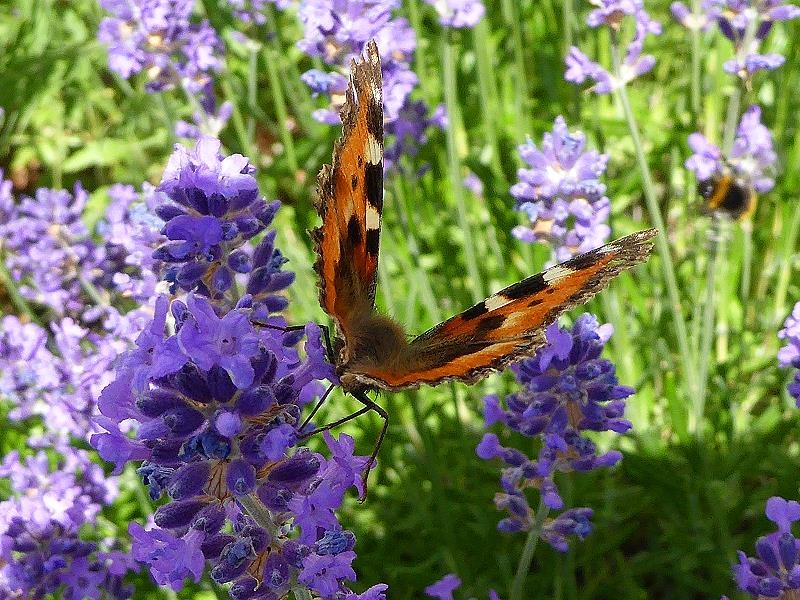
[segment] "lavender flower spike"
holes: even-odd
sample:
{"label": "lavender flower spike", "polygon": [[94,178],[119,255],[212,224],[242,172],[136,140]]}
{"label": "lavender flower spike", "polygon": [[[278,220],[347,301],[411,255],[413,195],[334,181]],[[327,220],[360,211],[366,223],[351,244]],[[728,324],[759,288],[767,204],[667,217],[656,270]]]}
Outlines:
{"label": "lavender flower spike", "polygon": [[[593,315],[585,314],[577,319],[572,330],[563,329],[554,324],[546,331],[548,344],[533,356],[511,366],[523,388],[505,399],[503,403],[495,396],[486,396],[484,414],[487,427],[498,422],[527,437],[541,437],[542,445],[536,460],[513,448],[503,447],[494,433],[487,433],[477,448],[477,455],[484,459],[501,458],[507,465],[501,476],[502,492],[495,495],[495,505],[510,514],[497,525],[501,531],[508,533],[529,530],[534,523],[534,515],[524,491],[532,487],[538,489],[545,505],[552,510],[560,510],[564,505],[554,479],[556,472],[585,471],[613,466],[621,459],[621,454],[613,450],[599,455],[594,442],[582,435],[582,431],[612,431],[622,434],[630,429],[631,423],[624,419],[625,398],[633,393],[633,389],[618,384],[613,364],[599,357],[611,333],[610,325],[600,326]],[[583,540],[590,532],[592,511],[586,508],[568,510],[543,524],[541,538],[560,552],[568,550],[567,536],[574,535]]]}
{"label": "lavender flower spike", "polygon": [[[157,298],[152,319],[136,340],[136,346],[119,358],[116,379],[103,390],[99,403],[102,416],[95,423],[105,431],[91,437],[91,443],[120,469],[129,460],[142,461],[137,470],[153,499],[169,497],[154,514],[152,528],[131,524],[134,557],[148,566],[156,581],[179,591],[188,577],[198,582],[206,567],[216,583],[229,583],[233,600],[281,598],[300,588],[324,599],[381,600],[386,586],[377,585],[359,596],[346,586],[354,578],[355,536],[342,528],[335,515],[349,487],[359,487],[367,458],[354,455],[355,442],[344,434],[337,440],[325,432],[329,458],[297,445],[309,431],[303,428],[302,408],[319,394],[320,380],[336,378],[331,365],[326,361],[318,325],[305,327],[305,352],[295,348],[300,335],[282,329],[286,298],[276,294],[291,284],[294,274],[281,271],[285,260],[274,246],[276,231],[266,231],[279,207],[260,196],[249,160],[241,155],[223,157],[218,139],[202,138],[194,149],[176,148],[159,187],[165,201],[154,209],[165,222],[162,231],[168,240],[154,253],[167,264],[165,279],[188,293],[180,299]],[[262,240],[255,248],[246,242],[257,236]],[[124,434],[134,425],[135,439]]]}
{"label": "lavender flower spike", "polygon": [[514,227],[513,235],[522,241],[548,243],[556,248],[551,264],[566,260],[580,253],[597,248],[608,240],[611,232],[607,222],[610,211],[610,201],[605,195],[606,187],[599,179],[606,169],[608,156],[586,148],[586,136],[580,132],[570,133],[563,117],[559,116],[555,121],[552,132],[545,134],[540,149],[530,140],[519,147],[520,156],[531,168],[518,170],[519,182],[511,187],[511,193],[517,201],[516,208],[528,216],[530,225]]}

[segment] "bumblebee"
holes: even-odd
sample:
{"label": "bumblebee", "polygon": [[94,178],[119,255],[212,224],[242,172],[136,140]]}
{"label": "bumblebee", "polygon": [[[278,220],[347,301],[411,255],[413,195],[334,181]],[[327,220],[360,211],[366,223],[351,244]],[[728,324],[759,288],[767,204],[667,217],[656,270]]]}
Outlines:
{"label": "bumblebee", "polygon": [[751,184],[743,178],[734,175],[729,170],[713,175],[714,176],[698,183],[698,193],[705,199],[708,212],[721,212],[727,214],[734,219],[740,220],[748,218],[754,211],[756,204],[756,193]]}

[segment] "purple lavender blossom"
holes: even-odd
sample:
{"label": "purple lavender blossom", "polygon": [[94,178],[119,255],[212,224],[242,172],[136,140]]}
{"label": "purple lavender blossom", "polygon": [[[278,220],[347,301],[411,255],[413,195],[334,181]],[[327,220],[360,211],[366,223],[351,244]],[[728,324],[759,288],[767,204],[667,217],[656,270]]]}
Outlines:
{"label": "purple lavender blossom", "polygon": [[798,563],[800,544],[791,532],[792,524],[800,519],[800,503],[786,500],[778,496],[769,498],[766,505],[766,517],[777,525],[777,531],[759,538],[756,543],[757,558],[749,557],[742,551],[738,551],[739,563],[732,568],[739,588],[757,598],[788,598],[796,596],[800,587],[800,563]]}
{"label": "purple lavender blossom", "polygon": [[545,133],[540,150],[531,140],[519,147],[520,156],[531,168],[518,170],[519,182],[511,187],[510,192],[517,201],[516,208],[527,215],[531,225],[515,227],[512,234],[522,241],[549,243],[555,248],[552,263],[564,261],[578,254],[599,247],[609,239],[610,231],[607,221],[610,210],[610,200],[605,196],[606,186],[598,180],[607,166],[608,156],[593,150],[585,150],[586,138],[582,132],[570,133],[563,118],[558,116],[551,133]]}
{"label": "purple lavender blossom", "polygon": [[761,2],[745,2],[741,0],[702,0],[699,13],[694,13],[683,2],[673,2],[671,9],[674,17],[687,29],[705,31],[714,23],[718,24],[720,32],[733,43],[734,58],[724,62],[723,69],[728,73],[746,80],[756,71],[764,69],[772,70],[782,65],[786,61],[782,55],[775,53],[761,54],[760,48],[775,22],[791,20],[800,16],[800,8],[780,0],[769,0]]}
{"label": "purple lavender blossom", "polygon": [[741,0],[713,0],[718,25],[722,34],[732,42],[735,54],[734,58],[725,62],[722,68],[728,73],[747,79],[756,71],[764,69],[772,70],[782,65],[786,61],[782,55],[776,53],[760,54],[760,46],[772,28],[774,22],[791,20],[800,16],[800,8],[791,4],[787,4],[782,0],[766,0],[762,2],[745,2]]}
{"label": "purple lavender blossom", "polygon": [[441,116],[438,108],[429,119],[428,110],[423,103],[410,101],[410,95],[419,80],[410,67],[416,47],[416,34],[405,19],[392,17],[392,12],[399,7],[399,0],[302,0],[298,14],[304,29],[304,37],[297,46],[311,57],[318,57],[334,69],[329,72],[312,69],[301,77],[315,94],[330,97],[329,105],[315,111],[313,115],[316,120],[332,125],[341,123],[339,112],[344,102],[351,60],[360,57],[367,42],[374,38],[380,51],[383,83],[384,117],[387,135],[397,137],[395,144],[388,144],[386,149],[387,163],[397,165],[397,157],[404,152],[415,152],[425,141],[425,130],[432,125],[439,125]]}
{"label": "purple lavender blossom", "polygon": [[798,407],[800,407],[800,301],[794,307],[791,315],[788,316],[784,323],[784,327],[778,334],[778,338],[786,340],[787,345],[781,348],[778,353],[778,360],[781,367],[786,367],[791,366],[797,369],[794,375],[794,381],[788,385],[788,391],[795,399]]}
{"label": "purple lavender blossom", "polygon": [[268,4],[272,4],[279,10],[284,10],[288,8],[298,0],[226,0],[233,10],[236,17],[246,23],[254,23],[258,25],[263,25],[266,21],[264,13]]}
{"label": "purple lavender blossom", "polygon": [[700,12],[696,14],[691,11],[691,9],[681,2],[676,1],[672,3],[670,9],[674,18],[683,26],[689,30],[707,31],[717,20],[719,11],[713,0],[702,0],[700,4]]}
{"label": "purple lavender blossom", "polygon": [[34,198],[24,197],[16,204],[12,201],[0,204],[0,238],[4,240],[3,249],[5,262],[21,296],[31,303],[45,307],[55,318],[70,317],[85,324],[93,325],[103,319],[107,320],[106,329],[112,329],[111,321],[118,323],[121,307],[130,301],[139,302],[152,295],[156,280],[153,270],[157,267],[146,249],[157,240],[157,233],[137,212],[140,206],[137,196],[129,186],[113,186],[109,191],[111,202],[105,216],[97,225],[96,231],[104,240],[102,244],[97,243],[80,218],[89,197],[80,185],[76,185],[74,193],[40,188]]}
{"label": "purple lavender blossom", "polygon": [[439,20],[440,24],[446,27],[457,28],[472,28],[482,19],[485,13],[485,7],[481,0],[424,0],[434,7],[439,15]]}
{"label": "purple lavender blossom", "polygon": [[126,79],[142,71],[148,76],[147,90],[158,91],[171,88],[179,84],[192,94],[201,91],[210,81],[210,73],[222,69],[221,44],[215,32],[206,21],[196,24],[190,22],[195,0],[142,0],[135,2],[124,0],[100,0],[101,7],[113,15],[101,21],[98,39],[109,47],[109,68]]}
{"label": "purple lavender blossom", "polygon": [[189,291],[195,290],[217,302],[232,290],[238,278],[249,276],[247,289],[254,313],[263,320],[286,307],[285,298],[275,294],[293,282],[293,274],[279,271],[285,260],[274,246],[274,232],[266,235],[254,251],[244,244],[270,224],[279,206],[278,202],[268,202],[259,196],[253,167],[246,158],[238,154],[222,158],[220,154],[220,142],[212,138],[201,138],[192,152],[179,145],[170,159],[158,189],[166,194],[172,202],[163,204],[155,210],[166,222],[162,231],[168,241],[157,249],[155,256],[169,265],[166,277],[174,287]]}
{"label": "purple lavender blossom", "polygon": [[[487,433],[477,448],[477,455],[484,459],[500,458],[508,465],[501,477],[502,492],[495,496],[495,506],[509,512],[509,516],[499,523],[498,528],[507,533],[530,530],[535,517],[523,490],[532,487],[538,489],[548,509],[561,510],[564,504],[554,480],[556,472],[585,471],[613,466],[621,459],[621,453],[613,451],[598,455],[596,446],[582,431],[612,431],[625,434],[632,426],[624,417],[625,399],[635,390],[618,384],[613,363],[599,357],[611,333],[610,325],[599,326],[595,316],[584,314],[576,320],[571,331],[552,324],[546,331],[548,344],[533,356],[511,366],[523,389],[507,397],[503,404],[496,396],[485,397],[484,417],[487,427],[499,422],[526,437],[541,437],[541,448],[535,461],[514,448],[503,447],[494,433]],[[583,540],[591,531],[591,509],[571,509],[544,523],[541,538],[559,551],[567,550],[567,536],[574,535]]]}
{"label": "purple lavender blossom", "polygon": [[464,178],[462,182],[465,188],[474,194],[476,197],[483,198],[484,192],[484,186],[482,180],[475,173],[470,171]]}
{"label": "purple lavender blossom", "polygon": [[[339,77],[329,82],[328,87],[332,95],[332,105],[323,112],[315,113],[315,118],[324,122],[339,123],[338,112],[344,100],[343,92],[346,88],[346,79],[340,76],[348,74],[352,59],[359,58],[368,40],[376,39],[382,59],[384,91],[385,119],[390,122],[397,118],[399,112],[418,79],[409,67],[416,47],[416,35],[405,19],[392,17],[392,11],[399,7],[399,0],[304,0],[299,7],[298,15],[304,30],[304,38],[298,42],[298,47],[308,55],[321,58],[324,62],[337,70]],[[318,93],[321,87],[317,85],[314,89]]]}
{"label": "purple lavender blossom", "polygon": [[234,106],[231,102],[227,101],[217,108],[213,85],[209,82],[200,93],[200,109],[193,113],[193,124],[179,119],[175,126],[175,136],[196,140],[204,137],[211,137],[216,138],[226,126],[233,113]]}
{"label": "purple lavender blossom", "polygon": [[633,17],[634,36],[626,48],[624,57],[618,73],[610,72],[601,65],[589,59],[589,57],[576,47],[571,47],[566,60],[567,70],[565,74],[565,80],[578,84],[582,83],[588,79],[595,82],[591,90],[599,94],[606,94],[626,85],[634,79],[650,71],[655,66],[655,58],[651,55],[642,55],[643,46],[648,35],[661,35],[661,24],[651,19],[643,7],[643,0],[602,0],[597,3],[598,7],[588,15],[587,24],[591,27],[607,26],[611,29],[614,42],[619,44],[618,37],[626,17]]}
{"label": "purple lavender blossom", "polygon": [[423,101],[409,101],[399,112],[397,119],[385,125],[385,133],[394,137],[394,143],[385,148],[384,155],[385,167],[388,171],[401,168],[401,157],[413,158],[418,154],[420,147],[427,143],[427,134],[430,128],[444,129],[447,125],[447,116],[443,105],[438,106],[428,118],[429,109]]}
{"label": "purple lavender blossom", "polygon": [[[119,470],[129,461],[143,461],[138,469],[152,499],[169,498],[154,514],[154,528],[131,525],[134,557],[148,565],[156,581],[178,591],[187,579],[198,581],[208,564],[213,581],[233,584],[229,592],[234,599],[285,597],[295,586],[303,586],[324,598],[381,599],[386,586],[375,586],[359,597],[345,586],[354,577],[355,535],[342,529],[335,514],[350,487],[359,488],[368,458],[354,455],[355,442],[344,434],[337,440],[325,433],[331,459],[297,446],[314,427],[304,428],[300,412],[319,390],[319,380],[336,380],[333,368],[326,360],[319,326],[307,324],[304,359],[296,347],[298,334],[282,329],[285,299],[275,293],[289,286],[294,274],[281,271],[284,259],[274,247],[275,230],[266,231],[279,206],[260,197],[249,161],[241,155],[219,156],[220,141],[202,138],[193,152],[177,147],[159,188],[166,200],[154,209],[166,222],[162,231],[169,240],[155,253],[170,265],[165,276],[176,286],[191,291],[183,300],[158,297],[151,322],[143,328],[134,348],[119,358],[116,379],[102,391],[99,404],[102,416],[95,420],[104,431],[91,437],[92,445]],[[246,242],[263,233],[260,243],[252,252]],[[124,435],[132,423],[136,437]],[[230,276],[218,275],[225,268]]]}
{"label": "purple lavender blossom", "polygon": [[5,456],[0,467],[0,477],[10,479],[12,493],[10,498],[0,503],[0,596],[4,598],[39,598],[51,593],[66,598],[83,598],[100,599],[104,592],[116,598],[131,598],[134,591],[123,583],[123,576],[136,566],[126,554],[104,544],[86,540],[85,535],[89,526],[94,525],[99,512],[117,493],[115,483],[107,478],[86,452],[71,449],[53,469],[44,450],[24,460],[14,451]]}
{"label": "purple lavender blossom", "polygon": [[438,581],[425,588],[425,594],[438,600],[453,600],[452,592],[460,587],[462,582],[460,578],[456,575],[451,573],[446,575]]}
{"label": "purple lavender blossom", "polygon": [[[461,586],[461,580],[457,575],[450,573],[438,581],[425,588],[425,592],[427,596],[435,598],[438,600],[453,600],[453,592]],[[493,590],[489,590],[489,600],[500,600],[498,594]]]}
{"label": "purple lavender blossom", "polygon": [[774,179],[770,176],[777,159],[769,129],[760,122],[761,108],[753,104],[743,115],[739,124],[730,155],[726,160],[720,148],[711,142],[702,133],[689,134],[688,143],[693,153],[685,162],[685,167],[694,173],[699,182],[711,181],[720,176],[727,173],[743,181],[757,192],[762,193],[768,192],[774,185]]}

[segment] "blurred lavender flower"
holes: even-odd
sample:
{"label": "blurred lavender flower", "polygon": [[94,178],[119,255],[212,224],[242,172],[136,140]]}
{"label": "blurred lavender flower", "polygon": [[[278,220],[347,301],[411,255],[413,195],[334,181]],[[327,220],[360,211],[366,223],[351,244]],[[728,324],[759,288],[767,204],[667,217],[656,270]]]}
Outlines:
{"label": "blurred lavender flower", "polygon": [[562,262],[580,253],[599,247],[609,239],[610,231],[607,221],[610,210],[610,200],[605,196],[606,186],[598,180],[607,166],[608,156],[593,150],[586,151],[586,138],[582,132],[570,133],[563,118],[559,116],[555,121],[552,133],[545,133],[540,150],[531,140],[519,147],[520,156],[531,168],[518,170],[519,182],[511,187],[510,192],[517,202],[516,208],[527,215],[531,225],[515,227],[512,234],[522,241],[550,243],[555,248],[552,263]]}
{"label": "blurred lavender flower", "polygon": [[651,70],[655,64],[655,58],[651,55],[642,55],[643,46],[647,35],[661,35],[661,24],[651,19],[649,15],[644,9],[643,0],[601,0],[595,4],[599,6],[588,15],[587,24],[591,27],[607,26],[611,30],[612,40],[617,46],[620,42],[618,38],[626,21],[625,17],[633,17],[634,35],[625,52],[625,56],[619,67],[618,74],[608,71],[598,63],[591,61],[588,56],[576,47],[571,47],[566,60],[567,69],[565,79],[578,85],[589,79],[595,82],[591,90],[599,94],[609,93]]}
{"label": "blurred lavender flower", "polygon": [[474,194],[477,197],[482,198],[484,193],[484,186],[482,180],[474,172],[470,171],[463,179],[463,183],[464,187]]}
{"label": "blurred lavender flower", "polygon": [[[572,330],[563,329],[554,324],[546,330],[548,344],[533,356],[511,366],[523,389],[507,397],[503,407],[497,396],[485,397],[484,417],[487,426],[500,422],[510,429],[528,437],[541,436],[542,444],[537,458],[533,460],[517,449],[502,447],[496,434],[487,433],[477,448],[478,456],[487,460],[500,457],[508,466],[501,476],[502,492],[495,496],[496,507],[509,511],[509,516],[499,522],[498,529],[508,533],[530,530],[535,517],[523,490],[532,487],[537,489],[548,509],[559,510],[564,506],[554,479],[555,472],[584,471],[613,466],[623,457],[617,450],[598,455],[596,445],[589,439],[581,435],[582,431],[612,431],[625,434],[632,426],[624,417],[625,399],[635,391],[618,383],[613,363],[599,357],[611,333],[611,325],[599,326],[595,316],[584,314],[576,320]],[[591,531],[591,508],[569,509],[545,523],[541,535],[542,539],[559,551],[567,551],[569,535],[584,539]]]}
{"label": "blurred lavender flower", "polygon": [[327,107],[315,111],[313,116],[318,121],[329,124],[340,124],[339,112],[344,102],[351,60],[360,57],[367,42],[374,38],[380,51],[383,83],[384,117],[387,135],[396,137],[395,144],[386,144],[387,165],[397,165],[397,157],[403,152],[414,151],[425,142],[425,131],[430,126],[441,126],[441,111],[437,108],[429,119],[424,103],[410,101],[410,94],[419,81],[410,66],[416,47],[416,34],[405,19],[392,17],[392,12],[400,6],[399,0],[302,0],[298,14],[304,29],[304,38],[298,42],[298,47],[310,56],[319,58],[335,69],[329,73],[315,69],[305,72],[302,78],[315,94],[328,96],[331,100]]}
{"label": "blurred lavender flower", "polygon": [[233,113],[234,105],[227,100],[217,109],[213,86],[210,82],[203,89],[200,93],[200,110],[193,112],[193,124],[180,120],[175,124],[175,136],[196,140],[204,136],[211,137],[218,137],[220,133],[225,127]]}
{"label": "blurred lavender flower", "polygon": [[[427,596],[435,598],[438,600],[453,600],[453,592],[461,586],[462,580],[456,575],[451,573],[445,576],[440,580],[425,588],[425,592]],[[500,600],[498,594],[493,590],[489,590],[489,600]]]}
{"label": "blurred lavender flower", "polygon": [[482,19],[485,13],[485,6],[481,0],[424,0],[434,7],[439,15],[439,23],[445,27],[458,28],[472,28]]}
{"label": "blurred lavender flower", "polygon": [[742,179],[745,183],[760,193],[768,192],[774,185],[774,179],[770,176],[777,159],[770,131],[760,122],[761,108],[754,104],[742,115],[729,157],[724,157],[720,148],[712,143],[701,133],[691,133],[688,139],[688,144],[694,153],[685,162],[685,167],[694,173],[699,182],[711,181],[730,170],[732,176]]}
{"label": "blurred lavender flower", "polygon": [[[138,469],[154,500],[166,495],[171,499],[155,512],[153,529],[131,524],[134,558],[148,565],[156,581],[178,591],[187,577],[198,581],[208,561],[211,576],[217,583],[232,583],[231,598],[282,598],[299,585],[326,599],[381,600],[385,586],[378,585],[357,596],[344,583],[356,577],[353,568],[355,536],[342,528],[334,514],[351,485],[363,493],[362,473],[369,458],[354,455],[355,441],[343,434],[338,440],[324,433],[331,459],[296,445],[314,426],[303,427],[301,409],[320,394],[320,379],[336,380],[316,325],[307,324],[304,359],[295,347],[300,333],[281,329],[286,298],[275,293],[289,286],[294,274],[280,271],[285,261],[274,245],[275,230],[266,231],[279,207],[260,196],[249,160],[240,155],[221,157],[219,141],[203,137],[192,152],[177,146],[158,189],[169,199],[154,209],[166,221],[163,230],[168,239],[155,253],[169,265],[166,276],[173,286],[190,292],[183,301],[158,297],[153,318],[137,339],[135,347],[120,359],[115,380],[100,394],[98,423],[106,432],[92,436],[91,444],[120,471],[128,460],[144,461]],[[247,241],[263,233],[262,241],[251,253]],[[134,422],[136,437],[125,436],[123,426]]]}
{"label": "blurred lavender flower", "polygon": [[0,477],[9,479],[11,486],[11,497],[0,504],[0,598],[41,598],[49,594],[65,598],[131,598],[134,591],[123,583],[123,576],[136,565],[126,553],[86,540],[85,536],[89,526],[94,526],[99,512],[117,493],[114,481],[106,478],[101,468],[94,464],[86,452],[71,448],[53,468],[44,450],[22,461],[16,450],[5,456],[0,467]]}
{"label": "blurred lavender flower", "polygon": [[443,105],[439,105],[429,118],[427,105],[421,101],[409,101],[401,109],[396,120],[386,124],[385,133],[394,137],[394,143],[385,149],[384,153],[385,169],[392,170],[400,168],[400,161],[402,157],[414,158],[418,154],[420,147],[427,143],[427,133],[430,128],[444,129],[447,125],[447,116]]}
{"label": "blurred lavender flower", "polygon": [[756,543],[756,551],[758,558],[749,557],[742,551],[738,551],[739,563],[732,568],[739,588],[757,598],[795,598],[800,590],[800,566],[798,549],[800,544],[791,531],[792,524],[800,519],[800,503],[775,496],[767,501],[765,515],[777,525],[777,531],[759,538]]}
{"label": "blurred lavender flower", "polygon": [[788,391],[795,399],[798,407],[800,407],[800,302],[795,304],[792,313],[787,318],[784,323],[784,327],[778,334],[778,338],[786,340],[787,345],[781,348],[778,353],[778,360],[781,367],[785,367],[792,366],[799,370],[795,372],[793,383],[789,384]]}
{"label": "blurred lavender flower", "polygon": [[[139,300],[153,293],[156,279],[152,271],[152,244],[158,234],[135,215],[139,197],[128,186],[114,186],[109,190],[110,204],[95,230],[105,241],[98,244],[79,218],[87,196],[79,186],[74,197],[67,192],[39,189],[35,199],[25,198],[15,204],[7,186],[0,185],[0,235],[3,257],[21,296],[50,310],[35,313],[52,319],[45,328],[7,314],[0,322],[0,399],[10,405],[8,420],[22,422],[28,431],[27,446],[48,451],[22,460],[15,452],[5,456],[0,477],[10,476],[10,499],[0,504],[0,554],[0,597],[42,597],[49,592],[65,598],[100,598],[102,590],[124,599],[133,593],[121,581],[132,562],[124,553],[101,551],[97,543],[84,541],[102,507],[116,496],[115,478],[107,478],[84,451],[73,447],[73,440],[87,441],[93,431],[99,391],[112,380],[114,359],[131,345],[134,333],[144,322],[146,311],[136,307]],[[55,471],[50,468],[50,459],[58,460]]]}
{"label": "blurred lavender flower", "polygon": [[672,6],[672,12],[683,25],[689,28],[706,28],[711,22],[717,22],[721,33],[733,43],[734,58],[724,62],[723,70],[746,81],[757,71],[764,69],[773,70],[785,63],[785,58],[779,53],[761,53],[761,46],[775,22],[792,20],[800,16],[800,8],[781,0],[761,0],[757,2],[738,0],[706,0],[701,4],[701,14],[694,14],[683,3],[675,2]]}
{"label": "blurred lavender flower", "polygon": [[159,236],[146,220],[139,218],[140,199],[129,186],[113,186],[109,191],[110,203],[105,216],[97,225],[96,232],[103,237],[102,243],[97,243],[81,219],[88,197],[81,185],[76,185],[74,194],[61,190],[38,189],[34,198],[23,197],[17,204],[11,200],[0,204],[0,245],[5,263],[21,296],[30,302],[47,308],[56,318],[70,317],[85,324],[95,324],[105,319],[105,329],[113,329],[123,307],[131,307],[152,295],[156,281],[149,249]]}
{"label": "blurred lavender flower", "polygon": [[700,5],[700,12],[696,14],[692,13],[691,9],[681,2],[676,1],[672,3],[670,9],[674,18],[683,26],[690,30],[707,31],[717,19],[719,14],[719,10],[714,0],[701,0]]}
{"label": "blurred lavender flower", "polygon": [[266,17],[264,16],[265,8],[268,4],[272,4],[279,10],[285,10],[300,0],[226,0],[232,8],[236,17],[244,22],[248,23],[252,22],[258,25],[263,25],[266,21]]}
{"label": "blurred lavender flower", "polygon": [[199,92],[210,80],[210,73],[222,69],[221,43],[212,27],[205,21],[194,25],[190,20],[195,0],[100,0],[101,7],[113,14],[101,22],[98,35],[99,40],[109,47],[109,68],[125,79],[144,70],[148,79],[147,90],[158,91],[171,88],[179,84],[191,93]]}

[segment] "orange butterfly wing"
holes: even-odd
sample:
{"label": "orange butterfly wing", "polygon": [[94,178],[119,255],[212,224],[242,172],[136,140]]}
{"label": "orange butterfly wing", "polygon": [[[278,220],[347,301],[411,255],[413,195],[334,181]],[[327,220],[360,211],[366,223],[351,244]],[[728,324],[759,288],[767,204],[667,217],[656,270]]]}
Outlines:
{"label": "orange butterfly wing", "polygon": [[358,370],[348,373],[362,386],[395,390],[416,387],[422,383],[434,385],[449,379],[473,382],[523,356],[531,354],[546,343],[544,329],[570,308],[586,302],[623,270],[633,267],[648,257],[657,230],[649,229],[621,238],[597,249],[580,255],[512,285],[422,334],[409,343],[403,358],[391,365],[360,364]]}
{"label": "orange butterfly wing", "polygon": [[380,225],[383,200],[383,119],[381,66],[376,44],[371,40],[366,47],[366,59],[352,63],[350,81],[341,115],[343,126],[342,135],[334,147],[332,166],[324,166],[318,177],[317,209],[322,219],[322,226],[312,231],[317,253],[315,266],[320,282],[320,304],[327,313],[334,318],[345,340],[352,335],[354,317],[360,312],[373,310],[377,277]]}

